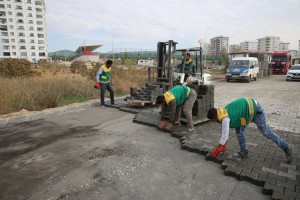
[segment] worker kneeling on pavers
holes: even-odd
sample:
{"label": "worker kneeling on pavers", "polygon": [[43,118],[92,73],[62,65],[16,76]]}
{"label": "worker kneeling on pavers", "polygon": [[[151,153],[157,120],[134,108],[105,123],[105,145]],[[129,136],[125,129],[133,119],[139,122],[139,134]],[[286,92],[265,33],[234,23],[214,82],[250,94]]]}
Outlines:
{"label": "worker kneeling on pavers", "polygon": [[229,133],[229,128],[235,128],[241,151],[233,155],[233,157],[238,158],[248,158],[248,149],[245,138],[245,134],[244,132],[246,127],[250,122],[254,122],[257,126],[261,133],[266,137],[274,141],[278,146],[284,150],[288,163],[292,162],[293,158],[291,150],[287,142],[275,133],[268,128],[266,121],[265,113],[263,108],[257,101],[252,98],[239,98],[226,106],[225,108],[210,108],[206,117],[212,121],[222,123],[222,135],[218,145],[213,151],[211,155],[214,159],[219,153],[226,151],[226,143],[228,139]]}
{"label": "worker kneeling on pavers", "polygon": [[[191,89],[187,86],[183,85],[179,85],[169,90],[162,95],[158,96],[157,98],[157,102],[158,104],[162,104],[161,113],[161,117],[159,125],[160,130],[161,129],[165,128],[168,132],[172,129],[173,121],[175,125],[176,124],[180,124],[180,118],[182,110],[183,108],[183,111],[186,117],[187,121],[187,126],[188,132],[193,132],[194,130],[192,115],[192,109],[197,96],[196,92],[192,89]],[[165,116],[167,108],[169,111],[169,120],[167,124],[165,124]]]}

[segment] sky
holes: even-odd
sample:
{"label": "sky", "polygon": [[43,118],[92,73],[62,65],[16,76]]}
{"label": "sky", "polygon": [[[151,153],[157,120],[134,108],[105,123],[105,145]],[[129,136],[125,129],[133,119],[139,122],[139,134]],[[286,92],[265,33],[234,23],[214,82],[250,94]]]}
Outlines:
{"label": "sky", "polygon": [[300,0],[191,0],[184,1],[182,0],[46,0],[46,13],[48,52],[52,52],[65,49],[74,51],[81,45],[99,44],[104,46],[94,50],[98,52],[105,52],[122,50],[156,50],[158,42],[164,42],[169,40],[173,40],[178,43],[177,48],[187,48],[200,46],[199,41],[202,43],[209,42],[212,37],[223,36],[229,37],[229,44],[238,44],[244,41],[255,41],[266,36],[276,36],[280,37],[280,41],[290,43],[290,49],[298,50],[298,46],[300,38]]}

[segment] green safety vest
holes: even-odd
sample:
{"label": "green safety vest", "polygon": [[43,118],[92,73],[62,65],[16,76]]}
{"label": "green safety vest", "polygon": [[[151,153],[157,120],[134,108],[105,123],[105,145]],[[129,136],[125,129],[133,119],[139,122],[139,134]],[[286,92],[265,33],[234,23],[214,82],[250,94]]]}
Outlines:
{"label": "green safety vest", "polygon": [[102,83],[108,83],[110,80],[110,74],[111,68],[107,68],[106,65],[102,65],[101,68],[103,68],[102,74],[100,76],[99,81]]}
{"label": "green safety vest", "polygon": [[163,94],[168,105],[171,100],[176,99],[176,107],[183,105],[187,97],[189,96],[190,92],[190,88],[186,86],[182,85],[178,86],[176,86]]}
{"label": "green safety vest", "polygon": [[245,126],[250,122],[255,120],[257,107],[255,102],[253,98],[239,98],[226,106],[225,108],[228,113],[228,115],[230,119],[230,128],[237,128],[243,126]]}

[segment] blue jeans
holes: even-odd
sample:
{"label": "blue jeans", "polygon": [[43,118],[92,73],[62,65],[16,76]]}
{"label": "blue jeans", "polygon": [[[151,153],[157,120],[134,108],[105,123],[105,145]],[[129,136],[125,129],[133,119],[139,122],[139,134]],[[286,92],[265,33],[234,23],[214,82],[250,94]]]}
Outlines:
{"label": "blue jeans", "polygon": [[[254,122],[257,126],[261,133],[266,137],[270,139],[275,142],[278,146],[284,150],[287,148],[288,148],[288,143],[278,135],[276,133],[269,129],[269,127],[267,126],[265,114],[263,107],[258,103],[257,104],[257,111],[256,116],[254,120]],[[242,127],[236,128],[236,132],[239,143],[241,150],[247,150],[248,148],[245,139],[245,133],[244,133],[246,126],[244,126]]]}
{"label": "blue jeans", "polygon": [[100,92],[100,101],[101,99],[100,104],[102,105],[100,106],[105,105],[105,100],[104,102],[105,97],[105,93],[107,89],[110,93],[110,96],[111,104],[114,104],[114,92],[112,86],[113,85],[109,82],[107,83],[101,83],[100,86],[101,87]]}

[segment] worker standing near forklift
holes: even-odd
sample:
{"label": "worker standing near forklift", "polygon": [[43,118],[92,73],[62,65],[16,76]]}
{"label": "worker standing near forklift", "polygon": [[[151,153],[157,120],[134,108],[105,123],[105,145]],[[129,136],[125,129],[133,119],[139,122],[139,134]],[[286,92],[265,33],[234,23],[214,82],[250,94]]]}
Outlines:
{"label": "worker standing near forklift", "polygon": [[[178,85],[164,93],[164,94],[157,97],[157,104],[162,104],[161,111],[161,117],[159,125],[159,128],[163,129],[164,128],[168,131],[172,130],[173,123],[176,124],[180,124],[180,118],[182,110],[183,108],[183,111],[186,117],[187,121],[187,131],[191,133],[194,131],[193,121],[192,116],[192,109],[195,101],[197,97],[197,95],[195,91],[187,86],[183,85]],[[167,108],[169,112],[169,120],[166,124],[165,122],[165,116],[166,112]]]}

